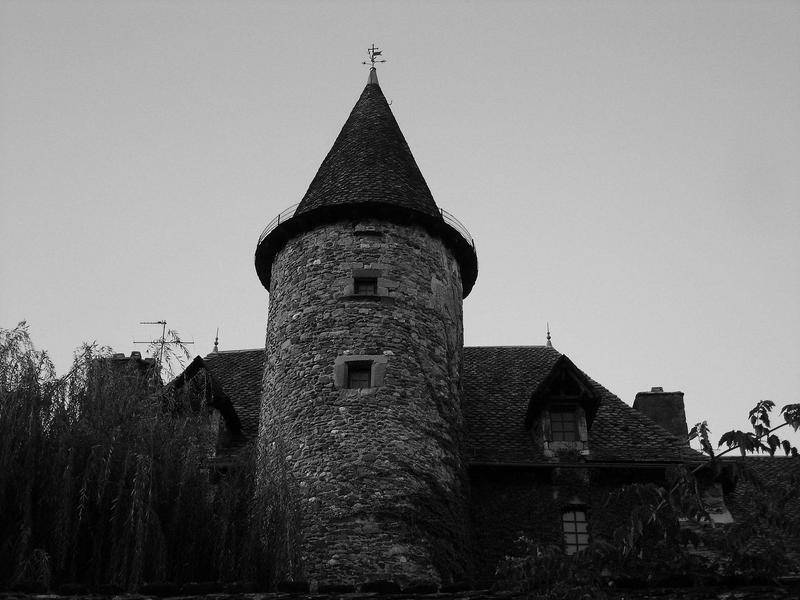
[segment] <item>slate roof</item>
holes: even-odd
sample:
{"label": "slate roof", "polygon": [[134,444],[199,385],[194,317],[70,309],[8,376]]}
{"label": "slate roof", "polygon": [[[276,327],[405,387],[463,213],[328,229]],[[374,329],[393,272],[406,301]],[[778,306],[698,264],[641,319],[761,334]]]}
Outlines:
{"label": "slate roof", "polygon": [[437,206],[375,77],[373,71],[365,88],[329,152],[311,183],[295,214],[301,215],[323,207],[338,205],[368,203],[393,205],[439,217]]}
{"label": "slate roof", "polygon": [[253,440],[257,437],[260,414],[261,383],[263,374],[265,358],[265,350],[261,349],[214,352],[204,358],[205,366],[230,399],[239,418],[245,440]]}
{"label": "slate roof", "polygon": [[[548,346],[507,346],[503,347],[464,347],[463,388],[464,394],[462,406],[467,427],[466,457],[469,462],[497,464],[531,464],[549,462],[542,448],[524,426],[525,416],[531,395],[561,357],[561,353]],[[671,462],[681,460],[687,453],[675,437],[638,411],[630,407],[601,385],[586,376],[589,383],[600,399],[600,406],[589,433],[589,461],[618,462]]]}
{"label": "slate roof", "polygon": [[[787,502],[781,509],[781,514],[791,519],[796,526],[800,526],[800,499],[796,491],[800,483],[800,457],[784,457],[779,451],[774,457],[767,455],[749,455],[745,457],[725,458],[724,463],[734,463],[740,466],[737,476],[738,482],[733,492],[725,498],[726,504],[736,520],[742,521],[755,518],[751,496],[760,488],[770,495],[775,502]],[[741,467],[747,470],[747,474],[741,471]],[[800,548],[800,539],[796,543]]]}
{"label": "slate roof", "polygon": [[290,239],[321,224],[347,219],[377,218],[401,224],[415,223],[442,240],[458,260],[463,286],[463,298],[468,295],[476,280],[478,268],[475,246],[470,234],[453,216],[439,210],[384,96],[373,69],[361,95],[295,211],[281,215],[270,222],[259,240],[255,255],[255,267],[262,285],[270,291],[272,264],[277,254]]}
{"label": "slate roof", "polygon": [[[465,456],[470,463],[505,464],[533,464],[550,462],[523,424],[531,395],[548,374],[562,355],[553,348],[544,346],[518,346],[514,347],[465,347],[464,353],[463,388],[464,394],[462,405],[467,429]],[[587,376],[587,380],[602,401],[589,434],[590,461],[607,462],[668,462],[679,461],[693,453],[682,446],[672,435]],[[264,350],[235,350],[212,353],[204,359],[206,366],[231,400],[242,424],[242,432],[247,440],[257,436],[262,377],[265,357]]]}
{"label": "slate roof", "polygon": [[767,550],[776,541],[782,544],[786,556],[793,564],[791,568],[796,574],[800,569],[800,497],[797,492],[800,487],[800,457],[786,457],[777,452],[774,458],[768,455],[749,455],[745,457],[723,458],[723,464],[735,463],[737,467],[735,489],[725,496],[725,503],[736,522],[754,525],[755,531],[746,549],[749,554]]}

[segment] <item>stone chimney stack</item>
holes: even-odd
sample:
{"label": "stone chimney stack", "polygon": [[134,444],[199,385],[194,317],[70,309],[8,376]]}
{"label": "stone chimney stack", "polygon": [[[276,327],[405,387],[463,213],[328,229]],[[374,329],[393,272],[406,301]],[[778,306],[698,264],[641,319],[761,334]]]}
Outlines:
{"label": "stone chimney stack", "polygon": [[688,431],[684,406],[683,392],[678,391],[672,392],[664,392],[662,387],[652,387],[650,391],[637,393],[634,401],[633,408],[638,410],[682,441],[687,443]]}

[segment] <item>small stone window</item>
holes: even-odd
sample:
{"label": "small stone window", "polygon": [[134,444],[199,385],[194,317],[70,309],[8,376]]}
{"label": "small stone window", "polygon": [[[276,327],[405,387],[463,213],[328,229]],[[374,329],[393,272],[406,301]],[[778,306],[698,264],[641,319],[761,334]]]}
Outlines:
{"label": "small stone window", "polygon": [[347,364],[347,383],[346,387],[350,389],[358,389],[371,387],[372,371],[372,364],[367,362],[351,362]]}
{"label": "small stone window", "polygon": [[374,296],[378,295],[377,277],[355,277],[354,282],[353,291],[354,295],[363,296]]}
{"label": "small stone window", "polygon": [[562,527],[564,538],[564,549],[566,554],[572,555],[588,547],[589,543],[587,512],[585,508],[576,508],[562,512]]}
{"label": "small stone window", "polygon": [[391,351],[383,354],[343,354],[336,357],[334,361],[334,386],[339,389],[350,390],[358,390],[362,394],[369,394],[384,385],[384,379]]}
{"label": "small stone window", "polygon": [[559,407],[550,409],[551,441],[558,442],[574,442],[579,440],[578,422],[576,410],[569,408],[563,408]]}

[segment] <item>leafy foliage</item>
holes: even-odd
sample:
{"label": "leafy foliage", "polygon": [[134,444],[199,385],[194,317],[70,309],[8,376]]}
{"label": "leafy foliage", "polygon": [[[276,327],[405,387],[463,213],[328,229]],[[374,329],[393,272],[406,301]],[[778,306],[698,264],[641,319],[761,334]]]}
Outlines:
{"label": "leafy foliage", "polygon": [[[606,497],[607,505],[628,507],[627,517],[611,529],[610,535],[594,535],[588,548],[573,556],[565,555],[559,546],[523,539],[524,552],[502,560],[497,572],[502,586],[528,592],[532,597],[550,600],[590,597],[603,598],[612,582],[630,579],[632,573],[649,583],[684,581],[693,582],[719,576],[769,577],[798,568],[800,551],[800,522],[796,517],[800,512],[800,469],[787,469],[788,463],[769,463],[768,477],[748,466],[751,461],[721,461],[726,454],[738,451],[741,456],[762,452],[772,457],[780,448],[792,461],[799,453],[788,440],[782,440],[775,432],[784,427],[800,428],[800,404],[787,405],[780,410],[785,422],[773,426],[770,418],[776,404],[763,399],[748,413],[752,432],[732,431],[722,434],[716,449],[711,442],[711,431],[706,420],[690,429],[689,440],[697,440],[706,457],[667,469],[664,481],[623,485]],[[707,490],[727,478],[737,480],[735,493],[730,498],[741,510],[753,518],[723,525],[713,522],[705,494]]]}
{"label": "leafy foliage", "polygon": [[216,435],[209,409],[185,410],[199,403],[176,392],[154,387],[151,375],[109,359],[109,351],[86,345],[77,352],[71,372],[59,380],[45,352],[34,349],[24,322],[16,328],[0,331],[0,515],[0,586],[34,581],[46,587],[61,583],[112,584],[131,590],[146,581],[249,580],[268,584],[281,574],[280,551],[271,546],[275,531],[285,531],[286,494],[269,486],[256,496],[252,453],[247,452],[214,484],[212,456]]}

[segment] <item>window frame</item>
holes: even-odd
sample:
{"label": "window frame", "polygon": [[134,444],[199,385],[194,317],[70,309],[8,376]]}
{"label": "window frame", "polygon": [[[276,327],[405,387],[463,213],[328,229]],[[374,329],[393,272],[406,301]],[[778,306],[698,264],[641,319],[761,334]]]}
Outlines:
{"label": "window frame", "polygon": [[[353,296],[378,296],[378,276],[354,276],[353,281]],[[365,291],[364,287],[368,288]]]}
{"label": "window frame", "polygon": [[[355,391],[361,394],[369,394],[384,385],[384,379],[391,352],[380,354],[353,354],[349,351],[345,351],[334,359],[332,385],[337,389],[349,391]],[[370,369],[370,387],[349,388],[349,370],[351,366],[357,369],[369,365]]]}
{"label": "window frame", "polygon": [[[589,521],[589,512],[588,507],[582,505],[566,506],[561,513],[561,524],[563,545],[565,554],[570,555],[576,554],[586,549],[590,544]],[[569,536],[575,536],[570,542]],[[582,519],[577,518],[579,514],[582,515]]]}
{"label": "window frame", "polygon": [[[345,389],[365,389],[373,387],[373,365],[372,361],[351,361],[346,363],[346,368]],[[353,378],[354,374],[359,374],[360,380],[365,374],[367,385],[354,385]]]}
{"label": "window frame", "polygon": [[[549,407],[548,414],[550,422],[550,442],[560,442],[573,443],[582,441],[579,425],[579,417],[577,407],[569,405],[557,405]],[[569,419],[558,418],[554,418],[555,415],[570,415]],[[566,425],[571,425],[570,429]]]}

